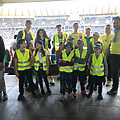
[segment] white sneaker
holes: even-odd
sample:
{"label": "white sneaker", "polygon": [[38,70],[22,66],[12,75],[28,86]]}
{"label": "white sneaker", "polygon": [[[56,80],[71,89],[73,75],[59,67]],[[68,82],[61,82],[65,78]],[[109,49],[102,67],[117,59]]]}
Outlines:
{"label": "white sneaker", "polygon": [[60,99],[61,102],[64,101],[64,95],[61,94]]}
{"label": "white sneaker", "polygon": [[55,81],[54,78],[51,78],[50,80],[50,84],[55,85]]}
{"label": "white sneaker", "polygon": [[106,87],[111,86],[111,81],[107,81],[106,86],[108,86]]}

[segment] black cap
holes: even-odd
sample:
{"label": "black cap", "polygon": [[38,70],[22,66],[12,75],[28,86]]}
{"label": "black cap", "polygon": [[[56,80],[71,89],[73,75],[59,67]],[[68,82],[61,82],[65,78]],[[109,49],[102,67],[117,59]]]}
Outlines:
{"label": "black cap", "polygon": [[57,27],[56,28],[62,27],[60,24],[55,26]]}
{"label": "black cap", "polygon": [[26,20],[26,24],[32,24],[31,20]]}
{"label": "black cap", "polygon": [[74,40],[74,37],[70,36],[69,35],[68,40]]}
{"label": "black cap", "polygon": [[35,42],[35,44],[38,43],[41,45],[43,45],[43,41],[41,40],[39,40]]}

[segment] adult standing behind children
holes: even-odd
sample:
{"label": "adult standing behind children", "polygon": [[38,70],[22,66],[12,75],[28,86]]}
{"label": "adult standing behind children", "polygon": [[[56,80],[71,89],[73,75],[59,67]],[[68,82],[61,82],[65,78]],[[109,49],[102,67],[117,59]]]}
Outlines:
{"label": "adult standing behind children", "polygon": [[105,30],[105,34],[101,35],[100,39],[99,40],[103,45],[103,52],[106,57],[106,58],[108,65],[108,73],[106,86],[110,86],[111,84],[111,79],[112,75],[111,77],[111,71],[110,58],[110,54],[109,49],[110,51],[110,45],[114,37],[114,33],[112,31],[112,27],[109,23],[107,26],[106,24]]}
{"label": "adult standing behind children", "polygon": [[74,38],[73,45],[76,46],[77,45],[77,41],[80,37],[81,38],[83,39],[85,35],[83,33],[79,32],[78,33],[79,25],[78,23],[74,23],[73,26],[73,33],[68,36],[72,36]]}
{"label": "adult standing behind children", "polygon": [[65,41],[66,43],[67,36],[65,32],[62,32],[62,26],[60,25],[56,25],[56,27],[57,33],[55,33],[53,39],[53,43],[55,46],[55,51],[56,57],[55,55],[56,63],[57,65],[59,62],[59,55],[62,50],[64,47]]}
{"label": "adult standing behind children", "polygon": [[110,60],[111,58],[110,62],[112,70],[113,82],[113,84],[111,90],[107,92],[107,94],[112,95],[112,94],[116,94],[118,90],[119,82],[119,77],[120,63],[120,17],[114,17],[113,20],[113,26],[115,30],[114,31],[114,35],[115,33],[113,40],[111,44],[110,51],[111,55],[110,56]]}
{"label": "adult standing behind children", "polygon": [[21,39],[25,39],[27,42],[27,44],[32,41],[34,41],[34,35],[32,31],[31,30],[32,24],[31,20],[26,20],[25,27],[25,29],[21,30],[18,34],[17,40]]}
{"label": "adult standing behind children", "polygon": [[2,91],[3,93],[3,101],[7,100],[8,98],[6,91],[6,89],[4,77],[4,60],[5,52],[5,48],[3,40],[1,36],[0,37],[0,100],[2,100]]}

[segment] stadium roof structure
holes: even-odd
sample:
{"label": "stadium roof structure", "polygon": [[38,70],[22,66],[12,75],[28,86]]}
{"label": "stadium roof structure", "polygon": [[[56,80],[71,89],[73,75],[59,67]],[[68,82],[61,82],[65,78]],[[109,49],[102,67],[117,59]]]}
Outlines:
{"label": "stadium roof structure", "polygon": [[120,14],[120,9],[119,4],[120,6],[120,0],[119,1],[117,0],[66,0],[68,1],[60,0],[59,1],[53,0],[0,0],[0,17],[35,17],[33,18],[42,17],[69,17],[69,19],[80,19],[81,17],[88,16],[97,16],[101,15],[106,16],[116,16]]}

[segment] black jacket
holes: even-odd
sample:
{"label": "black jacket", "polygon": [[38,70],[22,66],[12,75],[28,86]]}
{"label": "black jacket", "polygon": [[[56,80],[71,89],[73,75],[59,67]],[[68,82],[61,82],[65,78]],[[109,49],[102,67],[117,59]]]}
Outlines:
{"label": "black jacket", "polygon": [[1,36],[0,37],[0,62],[3,62],[4,60],[5,52],[5,48],[3,40]]}

